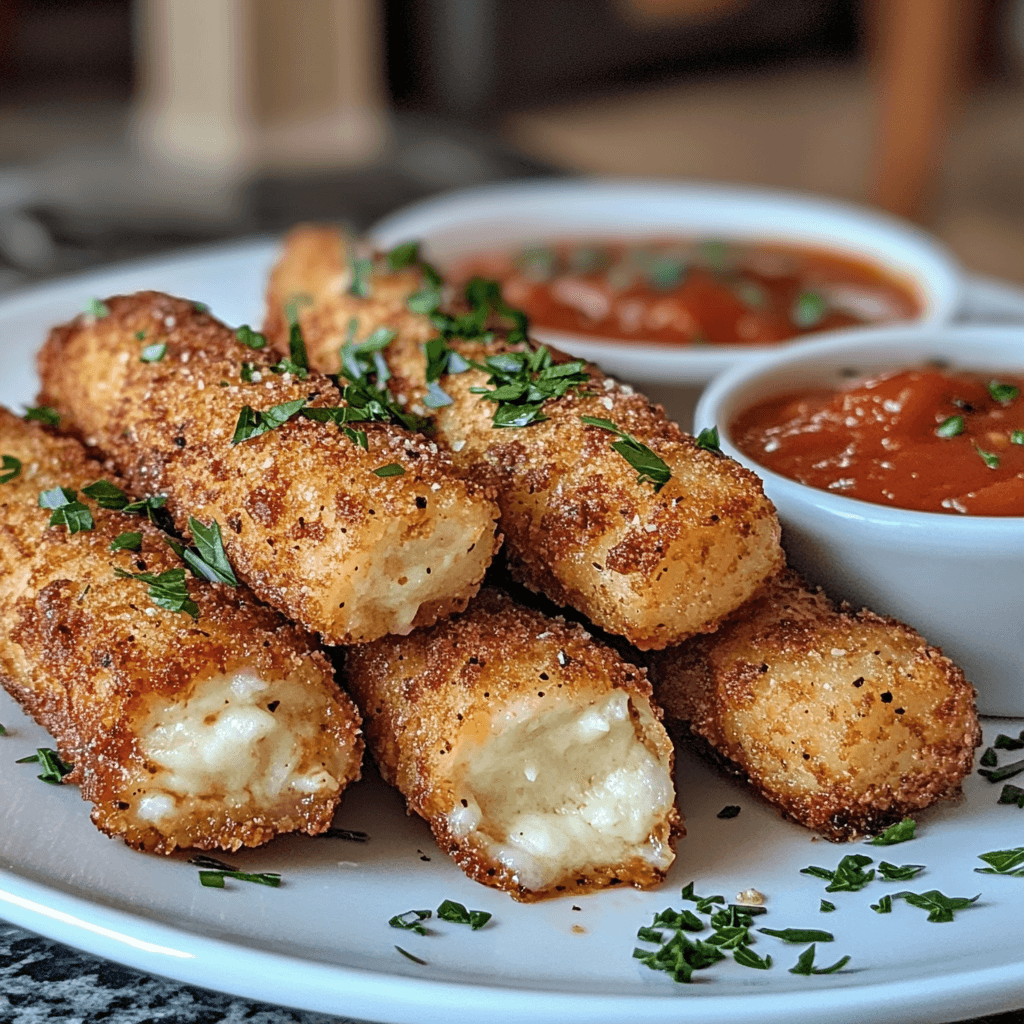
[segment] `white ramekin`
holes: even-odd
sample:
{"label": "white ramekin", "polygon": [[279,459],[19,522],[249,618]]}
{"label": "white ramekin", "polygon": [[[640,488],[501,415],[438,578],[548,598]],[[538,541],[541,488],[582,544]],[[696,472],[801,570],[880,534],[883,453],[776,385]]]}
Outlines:
{"label": "white ramekin", "polygon": [[792,565],[833,596],[907,622],[961,666],[978,690],[978,709],[986,715],[1024,716],[1024,517],[975,517],[894,509],[811,488],[765,469],[734,448],[728,427],[735,414],[762,398],[807,386],[849,383],[851,371],[859,375],[942,360],[957,368],[1024,374],[1024,329],[1004,327],[908,327],[835,332],[830,337],[791,346],[723,374],[704,392],[696,411],[696,429],[717,425],[724,450],[759,473],[783,523],[783,541]]}
{"label": "white ramekin", "polygon": [[[774,242],[824,248],[875,264],[915,288],[923,311],[914,323],[933,326],[948,323],[963,302],[965,276],[953,257],[934,239],[913,225],[855,205],[798,193],[705,183],[586,179],[545,179],[493,185],[437,196],[392,213],[369,231],[382,249],[416,238],[422,241],[425,254],[442,266],[470,253],[562,238],[608,238],[679,237]],[[532,333],[544,342],[594,361],[610,372],[636,382],[683,385],[704,384],[725,369],[761,357],[765,346],[709,346],[685,347],[596,339],[592,336],[537,328]]]}

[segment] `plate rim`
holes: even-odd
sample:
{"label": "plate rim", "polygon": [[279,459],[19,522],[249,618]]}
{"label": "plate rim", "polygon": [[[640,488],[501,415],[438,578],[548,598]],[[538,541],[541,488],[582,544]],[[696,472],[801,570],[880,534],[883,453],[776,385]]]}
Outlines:
{"label": "plate rim", "polygon": [[[587,996],[569,990],[527,989],[508,985],[431,980],[349,966],[322,963],[201,934],[147,918],[141,913],[108,906],[30,879],[12,867],[0,866],[0,903],[4,919],[52,939],[146,972],[243,997],[325,1013],[350,1013],[390,1024],[414,1020],[449,1021],[452,1000],[461,1012],[474,1012],[480,1021],[502,1022],[511,1019],[548,1024],[556,1020],[571,1024],[618,1024],[625,1021],[701,1020],[707,1024],[736,1024],[754,1009],[764,1024],[818,1024],[826,1010],[833,1024],[861,1024],[865,1013],[891,1011],[895,997],[913,996],[913,1020],[938,1022],[959,1019],[963,1014],[955,1008],[967,985],[971,988],[971,1013],[992,1013],[1024,1007],[1024,988],[1018,963],[906,981],[842,985],[817,990],[697,995],[675,987],[649,995]],[[278,238],[258,236],[126,261],[35,284],[0,298],[0,316],[30,312],[52,295],[140,270],[168,268],[203,257],[260,257]],[[212,979],[204,959],[189,948],[229,964]],[[267,965],[268,970],[252,970],[245,961]],[[294,979],[281,979],[285,968],[297,973]],[[163,946],[168,952],[146,950],[145,946]]]}

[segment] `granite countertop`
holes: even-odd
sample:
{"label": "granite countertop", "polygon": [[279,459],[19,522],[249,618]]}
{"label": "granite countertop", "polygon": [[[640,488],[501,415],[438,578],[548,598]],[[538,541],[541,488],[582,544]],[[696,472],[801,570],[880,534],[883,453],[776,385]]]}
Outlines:
{"label": "granite countertop", "polygon": [[73,949],[0,920],[0,1023],[5,1024],[42,1024],[59,1021],[63,1024],[148,1024],[165,1021],[175,1024],[208,1024],[246,1021],[250,1024],[358,1024],[352,1018],[295,1010],[235,997],[149,975]]}
{"label": "granite countertop", "polygon": [[[150,1024],[165,1021],[174,1024],[337,1024],[361,1024],[351,1018],[297,1010],[217,993],[146,974],[76,950],[0,921],[0,1024],[45,1024],[58,1021],[62,1024]],[[1023,1024],[1024,1010],[973,1019],[969,1024]]]}

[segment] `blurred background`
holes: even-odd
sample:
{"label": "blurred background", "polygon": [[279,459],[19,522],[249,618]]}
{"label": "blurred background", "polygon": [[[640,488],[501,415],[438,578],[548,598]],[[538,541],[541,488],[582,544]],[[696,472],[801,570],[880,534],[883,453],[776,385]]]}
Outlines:
{"label": "blurred background", "polygon": [[281,229],[302,218],[344,219],[360,229],[403,203],[440,191],[505,178],[549,174],[601,174],[708,179],[799,189],[880,206],[928,226],[973,270],[1024,283],[1024,0],[0,0],[0,291],[94,264],[221,238]]}

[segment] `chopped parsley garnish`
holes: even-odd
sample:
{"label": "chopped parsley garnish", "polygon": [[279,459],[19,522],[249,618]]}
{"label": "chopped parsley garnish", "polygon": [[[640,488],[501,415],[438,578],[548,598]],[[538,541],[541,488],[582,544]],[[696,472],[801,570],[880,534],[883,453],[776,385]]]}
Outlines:
{"label": "chopped parsley garnish", "polygon": [[145,340],[146,336],[146,330],[140,330],[135,332],[134,336],[137,341],[141,341]]}
{"label": "chopped parsley garnish", "polygon": [[1024,760],[1020,760],[997,768],[979,768],[978,773],[992,783],[1000,782],[1004,780],[1012,777],[1024,771]]}
{"label": "chopped parsley garnish", "polygon": [[209,310],[209,306],[202,302],[193,300],[192,302],[193,310],[198,313],[207,313]]}
{"label": "chopped parsley garnish", "polygon": [[834,912],[836,908],[835,904],[827,900],[821,899],[820,901],[819,912],[824,913]]}
{"label": "chopped parsley garnish", "polygon": [[975,444],[974,447],[977,453],[982,459],[987,467],[991,469],[998,469],[1000,464],[999,456],[994,453],[982,449],[979,445]]}
{"label": "chopped parsley garnish", "polygon": [[235,335],[237,340],[247,347],[253,350],[260,350],[266,347],[267,343],[267,338],[262,334],[253,330],[247,325],[242,325],[236,330]]}
{"label": "chopped parsley garnish", "polygon": [[428,408],[438,408],[452,404],[453,400],[438,384],[440,377],[446,374],[458,374],[470,369],[469,363],[455,350],[450,347],[444,337],[439,336],[427,342],[424,346],[427,363],[425,377],[429,389],[423,401]]}
{"label": "chopped parsley garnish", "polygon": [[398,244],[385,255],[390,271],[395,272],[417,265],[420,261],[419,250],[420,244],[418,240]]}
{"label": "chopped parsley garnish", "polygon": [[428,962],[416,956],[397,945],[393,947],[401,954],[408,959],[422,966],[426,966]]}
{"label": "chopped parsley garnish", "polygon": [[148,346],[141,351],[140,356],[140,361],[146,363],[152,363],[161,361],[167,353],[167,343],[159,343]]}
{"label": "chopped parsley garnish", "polygon": [[979,759],[980,765],[984,767],[996,767],[998,764],[998,758],[993,747],[987,747]]}
{"label": "chopped parsley garnish", "polygon": [[365,421],[366,417],[362,415],[364,410],[348,406],[343,407],[323,407],[307,408],[302,411],[303,417],[316,422],[331,422],[336,424],[347,438],[364,449],[368,451],[368,441],[365,431],[355,429],[346,425],[350,422]]}
{"label": "chopped parsley garnish", "polygon": [[799,294],[791,312],[791,320],[796,327],[806,330],[814,327],[821,323],[827,313],[828,305],[826,298],[818,291],[804,291]]}
{"label": "chopped parsley garnish", "polygon": [[619,439],[611,444],[612,449],[624,458],[634,470],[638,472],[637,483],[651,482],[656,493],[671,479],[671,471],[668,465],[651,449],[621,430],[611,420],[586,416],[580,416],[581,421],[588,425],[605,429],[617,435]]}
{"label": "chopped parsley garnish", "polygon": [[126,550],[137,552],[141,550],[142,540],[143,538],[141,532],[127,531],[121,533],[111,541],[110,548],[111,553],[121,550]]}
{"label": "chopped parsley garnish", "polygon": [[996,380],[991,380],[987,385],[988,392],[993,399],[1003,404],[1008,404],[1015,400],[1020,394],[1020,389],[1016,386],[999,382]]}
{"label": "chopped parsley garnish", "polygon": [[1015,805],[1024,810],[1024,788],[1011,784],[1005,784],[1000,794],[998,801],[999,804]]}
{"label": "chopped parsley garnish", "polygon": [[351,281],[347,290],[350,295],[358,297],[368,297],[372,292],[370,280],[373,272],[373,261],[368,258],[355,258],[351,246],[348,253],[348,263],[351,276]]}
{"label": "chopped parsley garnish", "polygon": [[843,968],[850,960],[850,956],[845,956],[832,965],[826,968],[814,968],[816,948],[813,944],[799,956],[797,963],[794,967],[789,969],[790,973],[809,976],[835,973]]}
{"label": "chopped parsley garnish", "polygon": [[789,943],[826,942],[834,941],[834,936],[831,932],[813,929],[800,929],[790,928],[782,930],[763,928],[758,928],[761,933],[775,937]]}
{"label": "chopped parsley garnish", "polygon": [[464,905],[450,900],[444,900],[436,912],[439,919],[454,923],[470,925],[472,930],[477,930],[481,928],[491,919],[492,915],[488,912],[467,909]]}
{"label": "chopped parsley garnish", "polygon": [[935,429],[934,433],[941,438],[951,438],[960,435],[965,430],[965,421],[963,415],[952,415],[943,420]]}
{"label": "chopped parsley garnish", "polygon": [[773,962],[771,955],[762,958],[747,946],[740,946],[734,950],[733,955],[735,962],[742,966],[755,969],[766,970],[772,968]]}
{"label": "chopped parsley garnish", "polygon": [[127,514],[145,515],[151,522],[156,522],[156,512],[165,507],[167,500],[167,495],[156,495],[134,500],[125,492],[104,478],[83,488],[83,493],[95,500],[100,507],[110,510],[121,511]]}
{"label": "chopped parsley garnish", "polygon": [[375,476],[385,478],[404,475],[406,470],[398,463],[391,463],[373,470]]}
{"label": "chopped parsley garnish", "polygon": [[871,904],[869,908],[880,914],[887,914],[892,912],[892,896],[887,894],[880,898],[878,904]]}
{"label": "chopped parsley garnish", "polygon": [[5,736],[7,735],[7,731],[5,727],[0,722],[0,736]]}
{"label": "chopped parsley garnish", "polygon": [[65,526],[70,534],[94,529],[94,522],[90,511],[84,504],[77,500],[77,492],[67,488],[57,487],[50,490],[41,492],[38,499],[39,507],[52,510],[49,522],[49,527]]}
{"label": "chopped parsley garnish", "polygon": [[86,304],[85,309],[86,314],[97,319],[103,318],[109,315],[110,311],[109,307],[101,300],[94,297],[89,300]]}
{"label": "chopped parsley garnish", "polygon": [[741,810],[740,806],[734,805],[727,805],[717,813],[716,817],[720,819],[729,819],[737,817],[740,814]]}
{"label": "chopped parsley garnish", "polygon": [[229,878],[272,887],[279,887],[281,883],[281,877],[279,873],[268,872],[258,873],[250,873],[233,870],[200,870],[199,875],[200,884],[204,887],[225,888],[225,879]]}
{"label": "chopped parsley garnish", "polygon": [[312,295],[305,293],[297,293],[290,298],[286,303],[284,309],[287,322],[291,325],[297,325],[299,318],[299,312],[302,307],[307,306],[312,306],[314,302]]}
{"label": "chopped parsley garnish", "polygon": [[406,411],[399,405],[386,386],[391,374],[381,353],[394,339],[395,331],[380,327],[361,343],[354,340],[359,321],[354,318],[349,322],[348,337],[340,349],[341,375],[347,382],[341,389],[341,395],[351,410],[345,414],[345,421],[373,421],[394,423],[414,431],[420,430],[428,423],[425,419]]}
{"label": "chopped parsley garnish", "polygon": [[904,881],[913,879],[924,869],[924,865],[907,864],[898,866],[886,861],[881,861],[878,867],[879,874],[882,879],[888,881]]}
{"label": "chopped parsley garnish", "polygon": [[35,763],[41,765],[42,773],[36,777],[49,784],[57,785],[62,784],[64,777],[73,770],[73,765],[62,761],[57,751],[49,748],[38,748],[35,754],[19,759],[14,763]]}
{"label": "chopped parsley garnish", "polygon": [[[721,895],[702,897],[694,893],[694,882],[682,888],[681,898],[696,903],[697,913],[709,915],[712,932],[706,939],[692,940],[682,933],[703,931],[706,925],[696,914],[688,910],[678,911],[670,907],[656,914],[650,926],[640,928],[637,933],[638,940],[659,944],[661,948],[654,951],[635,949],[633,955],[651,969],[668,972],[677,982],[690,983],[694,970],[709,966],[725,958],[725,951],[732,952],[734,961],[744,967],[764,970],[772,967],[772,957],[763,958],[750,949],[753,938],[750,933],[754,917],[766,913],[766,908],[727,904]],[[666,932],[672,933],[666,940]]]}
{"label": "chopped parsley garnish", "polygon": [[703,428],[695,439],[697,448],[710,451],[716,454],[720,455],[724,454],[720,446],[720,440],[717,427]]}
{"label": "chopped parsley garnish", "polygon": [[234,445],[262,435],[279,427],[300,412],[307,404],[306,399],[296,399],[261,411],[256,411],[249,405],[242,406],[231,442]]}
{"label": "chopped parsley garnish", "polygon": [[147,572],[130,573],[114,566],[114,572],[117,577],[141,581],[147,584],[149,597],[157,606],[173,612],[185,612],[194,619],[198,618],[198,605],[188,597],[185,568],[174,568],[158,574]]}
{"label": "chopped parsley garnish", "polygon": [[487,384],[495,387],[474,387],[469,390],[483,399],[498,404],[491,423],[496,428],[522,427],[548,419],[541,410],[547,400],[560,397],[588,382],[589,378],[583,371],[585,363],[578,360],[554,366],[550,351],[543,345],[534,350],[519,352],[502,352],[485,358],[484,363],[470,363],[477,369],[490,374]]}
{"label": "chopped parsley garnish", "polygon": [[101,479],[82,488],[83,493],[91,498],[102,508],[112,510],[123,510],[130,504],[131,498],[122,490],[105,479]]}
{"label": "chopped parsley garnish", "polygon": [[997,874],[1024,877],[1024,847],[990,852],[978,855],[990,867],[973,869],[978,873]]}
{"label": "chopped parsley garnish", "polygon": [[1012,444],[1024,445],[1024,430],[1018,430],[1020,429],[1011,431],[1010,440]]}
{"label": "chopped parsley garnish", "polygon": [[283,374],[288,373],[300,379],[306,379],[309,374],[308,356],[300,325],[296,319],[291,319],[289,333],[289,356],[281,359],[268,368],[274,373]]}
{"label": "chopped parsley garnish", "polygon": [[904,818],[899,822],[887,827],[882,834],[873,838],[868,841],[870,845],[881,846],[893,845],[914,839],[916,826],[914,819],[910,818]]}
{"label": "chopped parsley garnish", "polygon": [[[911,905],[929,911],[927,921],[934,922],[953,922],[955,911],[967,908],[979,898],[980,894],[972,898],[954,897],[948,897],[937,890],[932,890],[919,894],[905,890],[891,895],[893,899],[901,898]],[[981,871],[985,869],[975,869]]]}
{"label": "chopped parsley garnish", "polygon": [[252,383],[262,379],[254,364],[249,362],[242,362],[240,369],[239,376],[242,382],[247,383]]}
{"label": "chopped parsley garnish", "polygon": [[694,970],[709,967],[725,958],[725,954],[717,947],[707,942],[689,939],[678,930],[661,948],[653,952],[637,948],[633,952],[633,957],[640,960],[643,964],[652,970],[666,971],[677,983],[691,983]]}
{"label": "chopped parsley garnish", "polygon": [[1018,738],[1011,737],[1004,734],[998,734],[993,744],[994,749],[1013,750],[1017,750],[1024,749],[1024,732],[1022,732]]}
{"label": "chopped parsley garnish", "polygon": [[196,577],[212,582],[218,582],[237,587],[238,581],[224,550],[221,530],[216,520],[208,527],[196,518],[190,517],[188,523],[189,529],[196,544],[196,549],[186,548],[173,538],[165,538],[166,542],[189,567]]}
{"label": "chopped parsley garnish", "polygon": [[421,922],[432,918],[432,910],[411,910],[394,916],[387,922],[391,927],[415,932],[421,935],[427,935],[427,930]]}
{"label": "chopped parsley garnish", "polygon": [[22,464],[20,460],[15,457],[8,454],[4,454],[0,466],[0,484],[4,484],[18,477],[22,468]]}
{"label": "chopped parsley garnish", "polygon": [[43,423],[48,426],[55,427],[60,425],[60,416],[55,409],[49,406],[27,407],[22,418],[27,421],[38,421]]}
{"label": "chopped parsley garnish", "polygon": [[872,858],[859,854],[852,854],[843,857],[834,871],[814,866],[801,869],[801,873],[828,880],[830,884],[826,888],[826,892],[857,891],[865,887],[875,876],[875,870],[864,872],[865,866],[872,863]]}

